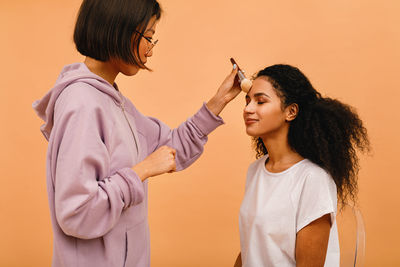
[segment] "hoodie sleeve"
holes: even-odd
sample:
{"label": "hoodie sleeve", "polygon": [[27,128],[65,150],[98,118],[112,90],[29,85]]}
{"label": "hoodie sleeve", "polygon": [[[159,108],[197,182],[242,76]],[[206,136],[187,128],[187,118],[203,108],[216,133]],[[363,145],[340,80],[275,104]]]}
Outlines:
{"label": "hoodie sleeve", "polygon": [[52,133],[54,137],[54,146],[57,152],[54,174],[55,204],[55,209],[57,221],[64,232],[68,235],[84,239],[89,239],[102,236],[106,233],[116,224],[123,210],[131,206],[142,202],[144,197],[144,190],[143,183],[130,167],[119,170],[109,176],[110,162],[109,152],[103,141],[114,127],[106,127],[104,112],[96,101],[87,101],[94,96],[84,96],[81,91],[72,88],[65,90],[57,101],[54,117],[55,124]]}
{"label": "hoodie sleeve", "polygon": [[183,170],[189,166],[200,157],[204,149],[204,146],[208,139],[207,135],[224,123],[221,117],[214,115],[207,107],[205,103],[204,103],[200,110],[176,128],[175,129],[171,129],[165,124],[156,118],[143,116],[136,109],[135,111],[140,118],[140,126],[138,126],[138,131],[146,137],[149,154],[153,152],[161,146],[168,146],[174,148],[176,151],[176,163],[177,171]]}

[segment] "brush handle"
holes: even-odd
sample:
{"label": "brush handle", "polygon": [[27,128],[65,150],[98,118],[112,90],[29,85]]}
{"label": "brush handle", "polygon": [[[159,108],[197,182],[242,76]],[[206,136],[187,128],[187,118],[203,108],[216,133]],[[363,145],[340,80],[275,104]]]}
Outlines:
{"label": "brush handle", "polygon": [[235,63],[237,67],[240,72],[241,70],[239,66],[233,58],[230,58],[230,60],[233,66]]}
{"label": "brush handle", "polygon": [[244,74],[241,70],[238,70],[237,74],[239,79],[239,82],[243,81],[242,80],[246,79],[245,75]]}
{"label": "brush handle", "polygon": [[246,80],[246,78],[243,72],[240,68],[239,66],[233,58],[230,58],[230,60],[233,65],[236,64],[238,70],[237,74],[239,82],[240,84],[245,78]]}

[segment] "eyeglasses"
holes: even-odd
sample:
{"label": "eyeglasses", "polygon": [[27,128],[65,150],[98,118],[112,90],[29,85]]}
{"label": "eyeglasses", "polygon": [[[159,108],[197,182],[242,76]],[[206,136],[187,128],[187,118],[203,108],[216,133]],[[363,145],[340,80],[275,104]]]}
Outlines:
{"label": "eyeglasses", "polygon": [[158,42],[158,39],[153,42],[151,38],[149,37],[144,36],[143,33],[140,32],[136,30],[136,34],[137,33],[143,38],[150,43],[150,47],[146,53],[144,54],[146,55],[150,53],[154,47]]}

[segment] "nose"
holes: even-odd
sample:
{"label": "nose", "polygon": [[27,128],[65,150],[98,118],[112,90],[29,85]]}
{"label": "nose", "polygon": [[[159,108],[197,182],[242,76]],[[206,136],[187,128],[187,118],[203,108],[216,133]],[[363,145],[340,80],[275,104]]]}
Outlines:
{"label": "nose", "polygon": [[244,114],[251,114],[255,112],[255,110],[254,106],[253,101],[250,101],[245,107],[243,111]]}

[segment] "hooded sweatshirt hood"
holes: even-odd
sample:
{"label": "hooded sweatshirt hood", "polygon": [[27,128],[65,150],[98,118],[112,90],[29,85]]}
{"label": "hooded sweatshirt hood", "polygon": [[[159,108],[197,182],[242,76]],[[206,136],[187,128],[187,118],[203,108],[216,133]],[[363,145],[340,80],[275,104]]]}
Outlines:
{"label": "hooded sweatshirt hood", "polygon": [[40,128],[46,139],[49,140],[53,125],[53,118],[56,101],[65,88],[74,83],[81,82],[91,85],[95,88],[111,97],[117,105],[122,105],[123,99],[119,93],[117,85],[111,86],[111,84],[99,76],[91,72],[84,63],[73,63],[75,64],[68,65],[64,67],[53,88],[41,99],[34,102],[32,106],[40,118],[44,120],[44,124]]}

